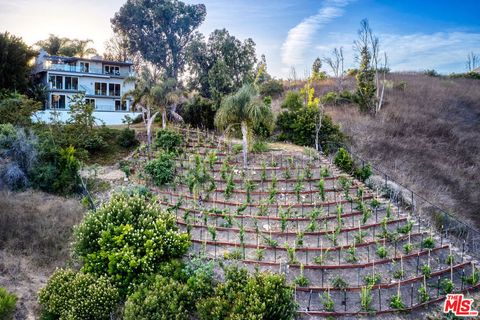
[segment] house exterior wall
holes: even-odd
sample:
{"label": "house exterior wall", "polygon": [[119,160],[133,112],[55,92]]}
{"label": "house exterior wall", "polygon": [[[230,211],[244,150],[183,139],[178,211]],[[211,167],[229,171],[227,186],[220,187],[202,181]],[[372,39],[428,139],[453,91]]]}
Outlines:
{"label": "house exterior wall", "polygon": [[141,113],[131,111],[131,99],[127,97],[122,102],[122,96],[134,88],[134,83],[124,81],[131,75],[131,64],[127,63],[94,59],[82,59],[70,57],[64,57],[48,56],[42,51],[37,59],[34,73],[37,81],[47,86],[48,90],[48,98],[44,111],[38,113],[35,118],[48,122],[51,116],[51,110],[59,111],[59,120],[68,120],[68,111],[71,104],[71,100],[75,95],[84,94],[85,99],[95,104],[95,116],[108,124],[121,124],[126,114],[135,117]]}

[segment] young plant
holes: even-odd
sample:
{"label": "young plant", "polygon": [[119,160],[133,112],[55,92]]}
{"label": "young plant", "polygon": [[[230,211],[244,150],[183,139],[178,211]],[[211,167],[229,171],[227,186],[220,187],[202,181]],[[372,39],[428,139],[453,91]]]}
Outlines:
{"label": "young plant", "polygon": [[303,179],[298,179],[294,187],[295,195],[296,193],[296,198],[298,203],[301,202],[301,192],[303,191],[304,187],[303,183]]}
{"label": "young plant", "polygon": [[368,286],[373,286],[380,283],[381,282],[381,278],[380,274],[372,274],[364,277],[364,283]]}
{"label": "young plant", "polygon": [[331,283],[332,287],[338,289],[344,289],[348,288],[348,285],[346,281],[340,276],[336,276],[332,279]]}
{"label": "young plant", "polygon": [[320,172],[320,176],[323,178],[330,177],[331,174],[328,168],[327,167],[323,167],[325,168],[322,168]]}
{"label": "young plant", "polygon": [[269,203],[272,204],[277,200],[278,189],[277,188],[277,180],[276,176],[273,176],[269,187]]}
{"label": "young plant", "polygon": [[322,301],[324,310],[328,312],[333,312],[335,304],[329,292],[327,291],[323,291],[325,292],[321,295],[320,296],[320,300]]}
{"label": "young plant", "polygon": [[426,264],[421,267],[422,274],[427,278],[430,278],[431,276],[431,269],[430,265]]}
{"label": "young plant", "polygon": [[347,262],[352,263],[356,263],[358,260],[356,256],[356,249],[354,245],[353,245],[347,249],[347,255],[348,253],[347,259],[346,257]]}
{"label": "young plant", "polygon": [[295,243],[296,247],[302,247],[304,243],[304,233],[302,232],[297,232],[296,236],[296,240]]}
{"label": "young plant", "polygon": [[405,308],[405,307],[404,303],[403,303],[400,295],[395,295],[391,297],[390,303],[390,307],[393,309],[401,310]]}
{"label": "young plant", "polygon": [[476,272],[476,268],[473,268],[470,276],[463,277],[462,280],[465,283],[472,285],[472,286],[477,284],[479,281],[479,274],[477,270]]}
{"label": "young plant", "polygon": [[315,230],[316,230],[318,226],[316,220],[313,219],[312,218],[306,228],[307,231],[310,232],[315,232]]}
{"label": "young plant", "polygon": [[413,223],[410,219],[404,226],[396,228],[398,232],[403,234],[407,234],[411,232],[413,228]]}
{"label": "young plant", "polygon": [[285,247],[287,252],[288,259],[288,263],[291,264],[298,264],[298,260],[296,258],[295,247],[291,247],[287,244],[289,243],[285,243]]}
{"label": "young plant", "polygon": [[233,172],[230,172],[227,177],[226,185],[224,193],[226,199],[228,199],[232,196],[235,186],[234,180],[234,176]]}
{"label": "young plant", "polygon": [[432,236],[429,237],[423,240],[422,245],[423,248],[432,249],[435,247],[435,241]]}
{"label": "young plant", "polygon": [[261,166],[260,178],[263,183],[267,178],[266,164],[265,161],[262,161]]}
{"label": "young plant", "polygon": [[304,275],[304,267],[302,263],[300,266],[300,275],[296,277],[294,281],[296,285],[300,286],[301,287],[307,287],[309,284],[309,280]]}
{"label": "young plant", "polygon": [[319,195],[322,201],[324,202],[325,200],[325,183],[323,178],[321,179],[320,179],[317,186],[318,188]]}
{"label": "young plant", "polygon": [[381,246],[377,248],[376,252],[379,257],[383,259],[384,258],[386,257],[388,253],[387,254],[387,250],[385,246]]}
{"label": "young plant", "polygon": [[307,180],[311,180],[313,177],[313,175],[310,165],[311,164],[307,165],[304,171],[304,175]]}
{"label": "young plant", "polygon": [[207,160],[209,165],[209,167],[212,171],[214,168],[215,162],[216,162],[218,158],[216,152],[214,151],[210,151],[207,156]]}
{"label": "young plant", "polygon": [[228,176],[231,171],[231,167],[227,159],[227,158],[223,160],[221,169],[220,171],[222,180],[227,181]]}
{"label": "young plant", "polygon": [[419,301],[420,299],[421,303],[425,303],[429,301],[430,299],[430,297],[426,285],[423,285],[419,287],[418,291],[419,297]]}
{"label": "young plant", "polygon": [[445,278],[447,279],[443,279],[441,283],[441,287],[443,294],[448,294],[452,292],[453,292],[454,288],[454,284],[451,279]]}
{"label": "young plant", "polygon": [[247,203],[251,203],[251,192],[255,190],[256,189],[256,185],[250,180],[246,180],[244,184],[244,186],[246,193],[246,199]]}
{"label": "young plant", "polygon": [[208,226],[208,232],[210,233],[212,240],[212,241],[216,241],[216,234],[217,236],[216,227],[214,226]]}
{"label": "young plant", "polygon": [[322,265],[324,264],[327,259],[328,261],[328,249],[323,251],[322,251],[320,255],[315,257],[314,257],[313,261],[317,264]]}
{"label": "young plant", "polygon": [[257,248],[255,252],[256,258],[258,261],[262,261],[264,257],[265,251],[265,249],[261,249]]}
{"label": "young plant", "polygon": [[368,312],[371,311],[371,305],[373,301],[373,297],[371,291],[371,287],[369,286],[365,286],[361,288],[360,297],[360,301],[361,309]]}
{"label": "young plant", "polygon": [[409,243],[408,243],[404,245],[403,247],[405,254],[407,254],[408,255],[411,251],[412,253],[413,248],[413,244]]}

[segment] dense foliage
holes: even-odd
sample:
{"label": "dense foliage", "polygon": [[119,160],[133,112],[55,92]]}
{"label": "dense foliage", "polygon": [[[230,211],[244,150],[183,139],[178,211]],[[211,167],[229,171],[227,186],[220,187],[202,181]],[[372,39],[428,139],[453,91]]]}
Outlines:
{"label": "dense foliage", "polygon": [[168,213],[159,209],[154,203],[150,203],[146,198],[137,194],[131,196],[123,194],[118,194],[113,196],[111,200],[99,209],[88,213],[83,221],[75,230],[75,253],[84,264],[82,270],[87,273],[105,275],[124,293],[134,288],[135,284],[142,282],[146,276],[155,273],[163,261],[182,256],[187,251],[190,244],[189,236],[178,231],[175,222],[175,217]]}
{"label": "dense foliage", "polygon": [[293,289],[287,286],[284,276],[266,273],[256,273],[252,275],[248,273],[246,269],[239,269],[234,267],[226,270],[225,278],[225,282],[217,285],[214,296],[203,300],[197,303],[198,312],[201,319],[206,320],[237,319],[294,319],[296,312],[296,304],[293,299]]}
{"label": "dense foliage", "polygon": [[4,124],[9,123],[15,125],[22,126],[26,126],[31,125],[32,121],[32,117],[35,111],[38,111],[41,107],[41,103],[33,100],[23,95],[11,92],[7,92],[0,95],[0,124]]}
{"label": "dense foliage", "polygon": [[98,277],[91,274],[86,274],[81,272],[77,273],[69,269],[65,270],[60,269],[55,272],[49,280],[46,286],[39,293],[39,301],[42,308],[42,319],[70,319],[74,320],[103,319],[109,319],[116,306],[119,299],[119,291],[112,285],[108,279],[102,276]]}
{"label": "dense foliage", "polygon": [[[280,132],[278,136],[279,140],[287,140],[299,145],[308,146],[313,146],[315,142],[315,133],[319,111],[318,107],[312,106],[304,106],[302,96],[297,92],[288,92],[282,106],[283,111],[277,116],[277,127]],[[344,136],[340,130],[339,126],[333,123],[332,118],[323,113],[321,124],[321,129],[319,133],[319,142],[323,150],[328,151],[330,144],[344,141]]]}
{"label": "dense foliage", "polygon": [[31,48],[24,43],[22,39],[6,32],[0,34],[0,88],[3,89],[24,92],[27,87],[27,76],[30,71],[29,62],[36,54]]}
{"label": "dense foliage", "polygon": [[204,97],[197,95],[183,106],[181,111],[181,115],[186,123],[194,127],[202,128],[212,130],[214,129],[214,120],[216,109],[213,101]]}
{"label": "dense foliage", "polygon": [[128,46],[134,52],[140,53],[144,59],[150,62],[165,72],[167,78],[177,79],[186,62],[185,57],[185,48],[192,39],[194,32],[204,20],[206,15],[205,5],[201,4],[190,5],[178,0],[161,1],[141,0],[128,0],[115,15],[111,21],[115,31],[126,35],[128,39]]}
{"label": "dense foliage", "polygon": [[148,162],[145,166],[145,172],[148,174],[155,185],[160,186],[168,183],[174,180],[175,170],[174,154],[169,153],[162,151],[157,154],[156,158]]}
{"label": "dense foliage", "polygon": [[178,153],[182,147],[183,141],[183,136],[177,132],[167,129],[162,129],[157,132],[155,143],[156,148],[157,148],[169,153]]}
{"label": "dense foliage", "polygon": [[17,297],[14,295],[8,292],[5,288],[1,287],[0,288],[0,319],[4,319],[7,320],[12,318],[12,315],[16,307]]}
{"label": "dense foliage", "polygon": [[191,79],[190,84],[191,88],[197,89],[201,96],[214,100],[216,105],[219,105],[222,97],[238,90],[245,83],[253,82],[255,76],[254,71],[254,66],[256,61],[255,50],[255,44],[251,38],[247,39],[242,42],[230,34],[226,29],[213,31],[206,43],[201,35],[189,45],[189,60],[191,71],[194,75]]}

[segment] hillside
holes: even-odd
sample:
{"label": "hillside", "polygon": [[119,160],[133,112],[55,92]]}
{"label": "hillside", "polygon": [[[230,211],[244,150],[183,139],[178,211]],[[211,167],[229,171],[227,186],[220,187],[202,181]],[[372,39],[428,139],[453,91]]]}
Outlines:
{"label": "hillside", "polygon": [[480,229],[479,209],[480,205],[480,191],[478,184],[480,177],[480,82],[476,80],[439,78],[420,75],[392,74],[388,78],[396,84],[405,83],[404,89],[386,89],[386,103],[379,115],[374,118],[360,114],[355,106],[351,105],[336,106],[327,108],[327,112],[336,122],[340,123],[343,131],[348,135],[354,152],[382,168],[394,179],[407,186],[437,205],[457,214],[461,218],[468,218]]}

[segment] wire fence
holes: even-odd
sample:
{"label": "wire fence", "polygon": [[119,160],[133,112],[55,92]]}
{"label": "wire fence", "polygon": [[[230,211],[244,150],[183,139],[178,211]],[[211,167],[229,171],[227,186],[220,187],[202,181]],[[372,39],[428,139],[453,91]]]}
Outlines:
{"label": "wire fence", "polygon": [[396,181],[383,170],[373,165],[368,161],[352,152],[351,148],[344,144],[336,142],[327,142],[323,148],[329,152],[320,152],[332,162],[335,155],[339,148],[342,147],[348,151],[356,165],[363,168],[368,164],[371,168],[372,174],[370,178],[366,181],[366,184],[379,192],[393,203],[409,211],[411,214],[419,223],[418,227],[423,227],[430,230],[436,230],[440,235],[440,241],[443,242],[446,238],[456,247],[461,249],[462,259],[466,253],[480,261],[480,231],[466,223],[450,213],[429,201],[424,197],[415,192],[409,188]]}

